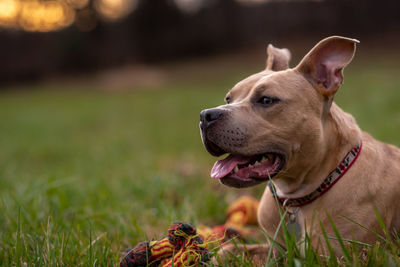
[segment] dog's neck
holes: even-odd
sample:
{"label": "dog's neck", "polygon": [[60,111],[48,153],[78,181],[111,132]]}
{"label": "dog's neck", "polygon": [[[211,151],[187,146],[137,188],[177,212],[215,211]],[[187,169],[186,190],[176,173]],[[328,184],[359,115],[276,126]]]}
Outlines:
{"label": "dog's neck", "polygon": [[[302,151],[301,147],[298,153],[302,158],[307,157],[309,153],[314,153],[312,162],[308,161],[306,164],[300,160],[302,166],[296,166],[288,169],[287,172],[273,181],[278,195],[287,198],[298,198],[309,194],[318,188],[324,181],[332,170],[336,168],[345,155],[357,144],[361,141],[361,131],[355,122],[354,118],[349,114],[340,109],[335,103],[332,103],[331,109],[323,123],[321,139],[317,147],[313,148],[316,151]],[[293,166],[297,163],[295,162]]]}

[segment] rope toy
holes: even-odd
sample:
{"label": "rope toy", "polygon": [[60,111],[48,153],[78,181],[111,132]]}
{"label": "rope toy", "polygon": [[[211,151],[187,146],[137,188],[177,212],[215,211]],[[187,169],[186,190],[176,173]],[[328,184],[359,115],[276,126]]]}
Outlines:
{"label": "rope toy", "polygon": [[198,235],[195,228],[189,224],[181,222],[177,222],[172,224],[168,230],[168,236],[165,237],[159,240],[142,242],[137,245],[126,254],[120,263],[120,267],[143,267],[147,266],[156,267],[167,267],[174,266],[179,267],[188,266],[203,265],[211,259],[211,256],[206,247],[207,244],[203,243],[203,239]]}
{"label": "rope toy", "polygon": [[249,196],[242,196],[230,205],[227,212],[227,219],[224,225],[220,225],[211,227],[203,225],[200,225],[197,229],[190,224],[181,222],[173,223],[168,230],[168,235],[160,240],[145,241],[138,244],[126,254],[120,263],[120,267],[143,267],[147,266],[154,267],[183,267],[199,265],[205,265],[211,259],[212,253],[208,251],[207,246],[213,243],[222,244],[236,238],[242,239],[254,233],[254,230],[247,228],[246,225],[257,225],[257,213],[259,201]]}
{"label": "rope toy", "polygon": [[211,227],[203,225],[199,226],[197,231],[202,238],[207,241],[211,240],[220,239],[225,243],[233,238],[238,238],[243,240],[254,233],[254,229],[249,228],[245,226],[253,226],[257,225],[257,212],[259,204],[259,201],[249,196],[243,196],[239,198],[228,207],[227,214],[227,219],[224,225],[220,225]]}

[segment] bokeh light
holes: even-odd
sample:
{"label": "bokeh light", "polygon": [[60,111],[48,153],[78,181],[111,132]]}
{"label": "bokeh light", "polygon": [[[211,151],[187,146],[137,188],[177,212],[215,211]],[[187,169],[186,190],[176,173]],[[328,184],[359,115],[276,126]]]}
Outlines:
{"label": "bokeh light", "polygon": [[96,1],[95,2],[95,7],[98,12],[106,19],[110,20],[114,20],[119,19],[127,15],[133,11],[136,8],[137,4],[137,0],[98,0]]}
{"label": "bokeh light", "polygon": [[0,0],[0,27],[19,29],[27,31],[34,31],[45,32],[59,30],[69,26],[74,23],[82,31],[89,31],[94,29],[98,22],[98,16],[96,12],[103,18],[107,20],[117,20],[131,13],[137,6],[139,0],[47,0]]}
{"label": "bokeh light", "polygon": [[70,25],[73,23],[75,16],[75,11],[72,7],[61,1],[50,1],[28,0],[0,0],[0,26],[19,28],[29,31],[39,31],[43,32],[61,29]]}
{"label": "bokeh light", "polygon": [[20,8],[20,2],[15,0],[1,0],[0,3],[0,26],[14,26],[16,25],[16,21]]}
{"label": "bokeh light", "polygon": [[23,1],[21,6],[21,10],[18,18],[20,27],[28,31],[52,31],[60,29],[68,26],[72,24],[74,20],[75,16],[75,11],[69,6],[62,2],[54,1]]}

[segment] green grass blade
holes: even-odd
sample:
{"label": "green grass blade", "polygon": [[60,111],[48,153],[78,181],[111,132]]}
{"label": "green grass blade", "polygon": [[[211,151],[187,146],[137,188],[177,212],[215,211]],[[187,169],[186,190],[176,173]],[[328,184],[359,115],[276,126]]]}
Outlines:
{"label": "green grass blade", "polygon": [[341,237],[341,236],[333,221],[329,215],[330,214],[326,214],[327,217],[334,232],[336,236],[343,253],[343,255],[348,263],[352,261],[351,260],[350,254],[346,247],[345,246],[343,241],[344,241]]}

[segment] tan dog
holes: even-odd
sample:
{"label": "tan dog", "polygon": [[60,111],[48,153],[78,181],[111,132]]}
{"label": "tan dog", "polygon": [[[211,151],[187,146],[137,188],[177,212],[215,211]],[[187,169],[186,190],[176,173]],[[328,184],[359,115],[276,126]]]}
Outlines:
{"label": "tan dog", "polygon": [[[374,231],[382,232],[376,216],[376,210],[380,214],[389,230],[400,229],[400,150],[394,146],[382,143],[374,139],[367,133],[361,131],[352,116],[342,110],[333,102],[333,98],[343,81],[343,68],[350,63],[354,55],[357,40],[336,36],[332,36],[321,41],[309,52],[295,68],[288,69],[290,54],[287,49],[279,49],[269,46],[266,70],[248,77],[234,86],[226,96],[226,105],[202,111],[200,125],[203,143],[210,154],[217,156],[229,153],[227,158],[216,162],[210,175],[224,184],[235,187],[245,187],[268,181],[271,176],[273,187],[266,189],[261,200],[258,216],[259,223],[266,233],[273,237],[280,220],[277,202],[271,192],[274,187],[282,209],[292,212],[291,220],[295,229],[302,237],[312,229],[312,241],[315,247],[327,254],[319,222],[323,224],[328,236],[335,236],[327,215],[331,217],[343,238],[370,243],[376,242],[377,236],[357,225],[353,220]],[[246,246],[251,254],[265,255],[269,249],[268,245]],[[332,245],[339,255],[339,246],[332,240]]]}

